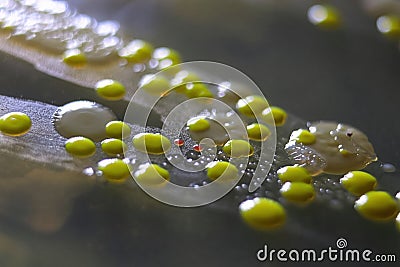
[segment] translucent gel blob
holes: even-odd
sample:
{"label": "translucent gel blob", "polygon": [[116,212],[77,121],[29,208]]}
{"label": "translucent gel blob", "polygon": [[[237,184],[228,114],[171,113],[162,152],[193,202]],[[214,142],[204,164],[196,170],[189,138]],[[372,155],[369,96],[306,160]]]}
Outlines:
{"label": "translucent gel blob", "polygon": [[3,134],[11,136],[20,136],[25,134],[30,130],[32,123],[30,117],[24,113],[20,112],[10,112],[0,117],[0,132]]}
{"label": "translucent gel blob", "polygon": [[289,141],[284,148],[288,154],[297,164],[302,165],[310,171],[314,175],[318,174],[322,172],[341,175],[351,171],[363,169],[366,166],[377,159],[372,145],[368,140],[367,136],[356,128],[347,125],[330,122],[316,122],[309,125],[309,131],[302,129],[293,131]]}
{"label": "translucent gel blob", "polygon": [[115,114],[109,109],[97,103],[88,101],[75,101],[58,108],[53,117],[53,123],[55,128],[59,134],[65,137],[82,136],[89,138],[95,141],[99,141],[106,138],[106,124],[116,119]]}
{"label": "translucent gel blob", "polygon": [[246,223],[250,226],[256,229],[261,230],[268,230],[277,228],[281,226],[285,223],[286,217],[286,213],[283,207],[277,202],[273,200],[265,198],[255,198],[253,199],[244,201],[240,204],[239,209],[241,216]]}

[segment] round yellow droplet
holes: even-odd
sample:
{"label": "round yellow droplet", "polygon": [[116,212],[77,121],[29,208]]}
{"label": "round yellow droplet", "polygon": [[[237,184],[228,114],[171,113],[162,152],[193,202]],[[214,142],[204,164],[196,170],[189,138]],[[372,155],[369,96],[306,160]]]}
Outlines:
{"label": "round yellow droplet", "polygon": [[312,179],[312,177],[309,173],[304,167],[298,166],[286,166],[281,168],[277,171],[277,173],[279,178],[283,183],[288,182],[296,182],[311,183]]}
{"label": "round yellow droplet", "polygon": [[204,118],[192,118],[187,122],[187,126],[188,126],[190,131],[196,131],[194,132],[204,131],[210,128],[210,124],[208,120]]}
{"label": "round yellow droplet", "polygon": [[394,219],[399,211],[398,204],[393,197],[386,192],[382,191],[370,191],[360,197],[355,203],[355,208],[361,215],[370,220],[383,221]]}
{"label": "round yellow droplet", "polygon": [[162,47],[154,50],[153,54],[153,58],[157,60],[158,60],[159,64],[157,68],[161,70],[177,64],[181,63],[181,59],[179,53],[176,51],[172,49],[166,47]]}
{"label": "round yellow droplet", "polygon": [[271,134],[271,132],[268,127],[262,124],[254,123],[252,124],[247,126],[247,132],[249,139],[257,141],[265,141]]}
{"label": "round yellow droplet", "polygon": [[396,39],[400,37],[400,19],[398,16],[394,15],[386,15],[378,18],[376,24],[379,31],[386,36],[390,38]]}
{"label": "round yellow droplet", "polygon": [[64,52],[63,57],[63,62],[69,65],[74,66],[81,66],[87,63],[87,59],[84,53],[83,53],[78,49],[72,49]]}
{"label": "round yellow droplet", "polygon": [[6,135],[13,136],[20,136],[26,134],[30,129],[32,124],[31,121],[30,117],[24,113],[20,112],[10,112],[0,117],[0,132]]}
{"label": "round yellow droplet", "polygon": [[168,180],[169,182],[170,176],[169,172],[165,169],[155,164],[151,164],[148,163],[140,165],[137,171],[135,171],[134,176],[139,184],[143,186],[156,186],[165,185]]}
{"label": "round yellow droplet", "polygon": [[142,40],[137,39],[131,42],[126,46],[118,51],[118,55],[123,58],[125,58],[128,62],[133,63],[144,63],[150,60],[154,49],[153,48],[150,44]]}
{"label": "round yellow droplet", "polygon": [[315,191],[312,185],[308,184],[309,183],[297,182],[286,182],[282,187],[280,190],[281,195],[288,201],[300,204],[307,204],[313,200],[315,196]]}
{"label": "round yellow droplet", "polygon": [[236,179],[238,176],[238,169],[232,164],[228,162],[222,161],[215,161],[210,163],[206,165],[207,171],[207,177],[214,181],[218,179],[218,181],[228,181]]}
{"label": "round yellow droplet", "polygon": [[129,176],[130,175],[130,171],[128,165],[124,161],[120,159],[113,158],[111,159],[105,159],[99,162],[98,163],[98,168],[106,179],[111,182],[121,183],[125,181]]}
{"label": "round yellow droplet", "polygon": [[226,143],[223,147],[223,151],[228,155],[234,158],[242,157],[246,157],[250,156],[254,153],[254,149],[250,143],[244,140],[238,140],[234,139],[236,140],[231,140]]}
{"label": "round yellow droplet", "polygon": [[195,74],[191,72],[185,71],[187,70],[183,70],[179,72],[175,75],[175,76],[171,81],[171,87],[173,87],[175,92],[180,93],[186,93],[186,84],[192,82],[200,82],[200,78]]}
{"label": "round yellow droplet", "polygon": [[170,88],[170,82],[165,78],[158,75],[159,76],[153,75],[145,75],[139,83],[140,88],[144,91],[149,94],[158,96],[162,96],[168,93],[168,91]]}
{"label": "round yellow droplet", "polygon": [[96,151],[96,147],[93,141],[85,137],[73,137],[69,139],[68,139],[65,144],[65,148],[67,152],[74,156],[83,158],[92,156],[95,152]]}
{"label": "round yellow droplet", "polygon": [[255,115],[260,115],[264,109],[265,110],[268,106],[268,103],[264,97],[258,96],[248,96],[247,98],[241,99],[237,102],[236,107],[241,114],[251,117],[255,117]]}
{"label": "round yellow droplet", "polygon": [[120,82],[110,79],[103,79],[105,80],[98,81],[95,86],[95,89],[98,95],[103,98],[108,100],[117,101],[115,100],[120,100],[125,96],[126,92],[125,86],[120,83]]}
{"label": "round yellow droplet", "polygon": [[187,97],[191,98],[195,98],[204,97],[212,98],[214,97],[213,93],[209,90],[205,84],[201,83],[188,83],[187,85],[186,83],[186,88],[185,93]]}
{"label": "round yellow droplet", "polygon": [[245,201],[240,204],[239,208],[241,216],[246,223],[252,227],[259,230],[266,230],[275,229],[281,226],[285,223],[286,217],[286,213],[282,205],[275,201],[270,199],[264,198],[257,198]]}
{"label": "round yellow droplet", "polygon": [[340,179],[340,183],[341,183],[343,187],[351,193],[357,196],[360,196],[370,191],[374,190],[377,184],[377,181],[375,177],[368,173],[361,171],[353,171],[348,173],[344,176],[344,177]]}
{"label": "round yellow droplet", "polygon": [[313,5],[308,11],[308,17],[311,23],[322,28],[327,29],[335,29],[339,27],[341,23],[340,22],[340,17],[338,11],[334,7],[326,5]]}
{"label": "round yellow droplet", "polygon": [[271,124],[275,124],[275,126],[282,126],[286,123],[287,117],[288,116],[286,112],[286,111],[281,108],[275,106],[271,106],[262,111],[262,119],[267,123]]}
{"label": "round yellow droplet", "polygon": [[134,136],[133,140],[133,144],[135,148],[142,152],[145,152],[151,154],[162,154],[166,152],[170,149],[171,145],[169,139],[162,135],[158,133],[157,134],[151,133],[142,133]]}
{"label": "round yellow droplet", "polygon": [[111,138],[110,139],[106,139],[101,142],[101,147],[104,152],[109,155],[112,156],[122,155],[124,151],[127,148],[126,143],[119,139]]}
{"label": "round yellow droplet", "polygon": [[106,124],[106,135],[109,137],[113,138],[122,139],[122,137],[127,137],[130,135],[131,131],[130,127],[125,123],[121,121],[112,121]]}
{"label": "round yellow droplet", "polygon": [[290,140],[294,140],[298,143],[300,143],[304,145],[310,145],[315,143],[316,142],[316,138],[314,134],[313,134],[307,130],[302,129],[298,129],[300,130],[293,131],[290,137]]}

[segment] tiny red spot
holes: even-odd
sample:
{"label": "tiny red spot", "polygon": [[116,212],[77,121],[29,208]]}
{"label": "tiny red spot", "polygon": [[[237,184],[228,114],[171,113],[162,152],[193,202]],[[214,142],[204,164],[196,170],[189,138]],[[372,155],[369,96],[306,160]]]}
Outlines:
{"label": "tiny red spot", "polygon": [[174,141],[175,145],[180,146],[182,146],[184,144],[184,140],[180,139],[175,139]]}
{"label": "tiny red spot", "polygon": [[202,148],[198,145],[194,145],[193,147],[193,151],[194,150],[197,152],[201,152],[202,150]]}

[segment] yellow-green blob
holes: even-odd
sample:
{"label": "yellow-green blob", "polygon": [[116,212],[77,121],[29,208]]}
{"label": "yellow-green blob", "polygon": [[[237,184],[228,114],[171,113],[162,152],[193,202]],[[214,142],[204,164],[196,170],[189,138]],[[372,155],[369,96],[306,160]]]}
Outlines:
{"label": "yellow-green blob", "polygon": [[382,191],[370,191],[360,197],[355,203],[355,209],[363,216],[368,219],[378,221],[385,221],[389,220],[394,219],[397,214],[399,210],[398,204],[393,197],[386,192]]}
{"label": "yellow-green blob", "polygon": [[312,179],[312,177],[308,171],[303,167],[299,166],[286,166],[281,168],[277,171],[277,173],[279,178],[283,183],[288,182],[294,182],[311,183]]}
{"label": "yellow-green blob", "polygon": [[96,151],[96,147],[93,141],[85,137],[72,137],[66,141],[65,146],[66,151],[72,155],[73,156],[79,157],[83,158],[92,156],[95,152]]}
{"label": "yellow-green blob", "polygon": [[120,159],[113,158],[111,159],[105,159],[99,162],[98,163],[98,168],[102,173],[103,175],[108,181],[113,182],[119,183],[123,182],[129,177],[130,173],[130,171],[128,165],[124,161]]}
{"label": "yellow-green blob", "polygon": [[192,98],[205,97],[212,98],[214,97],[213,93],[209,90],[205,84],[201,83],[188,83],[187,85],[186,83],[186,88],[185,93],[187,97]]}
{"label": "yellow-green blob", "polygon": [[254,117],[256,115],[260,115],[264,109],[265,110],[268,106],[268,104],[264,97],[258,96],[249,96],[247,97],[239,100],[236,105],[237,110],[242,114],[250,117]]}
{"label": "yellow-green blob", "polygon": [[159,64],[157,68],[161,70],[177,64],[181,63],[181,58],[178,52],[172,49],[166,47],[162,47],[154,50],[153,54],[153,58],[157,60],[158,60]]}
{"label": "yellow-green blob", "polygon": [[169,171],[155,164],[151,164],[148,163],[140,165],[137,171],[135,171],[134,176],[139,184],[145,186],[156,186],[165,185],[167,181],[171,180],[170,179],[170,176]]}
{"label": "yellow-green blob", "polygon": [[268,127],[262,124],[254,123],[252,124],[247,126],[247,132],[249,139],[257,141],[265,141],[271,134],[271,132]]}
{"label": "yellow-green blob", "polygon": [[210,124],[208,120],[204,118],[192,118],[187,122],[187,126],[188,126],[190,131],[198,132],[200,131],[204,131],[210,128]]}
{"label": "yellow-green blob", "polygon": [[376,24],[379,31],[386,36],[390,38],[399,38],[400,36],[400,19],[398,16],[392,15],[386,15],[378,18]]}
{"label": "yellow-green blob", "polygon": [[24,113],[20,112],[10,112],[0,117],[0,132],[3,134],[10,136],[20,136],[25,134],[30,130],[32,123],[30,117]]}
{"label": "yellow-green blob", "polygon": [[337,10],[334,7],[326,5],[313,5],[308,11],[308,17],[311,23],[321,28],[328,29],[335,29],[339,27],[341,23],[341,19],[339,14]]}
{"label": "yellow-green blob", "polygon": [[298,182],[286,182],[282,187],[280,190],[281,195],[288,201],[300,204],[307,204],[311,202],[315,197],[315,191],[312,185],[308,183]]}
{"label": "yellow-green blob", "polygon": [[130,135],[131,131],[130,127],[125,123],[121,121],[112,121],[106,124],[106,135],[111,138],[123,139],[122,138],[123,136],[126,137]]}
{"label": "yellow-green blob", "polygon": [[144,63],[150,60],[154,49],[153,48],[149,43],[138,39],[131,42],[126,46],[118,51],[118,55],[126,60],[131,63]]}
{"label": "yellow-green blob", "polygon": [[360,196],[370,191],[374,190],[377,184],[377,181],[375,177],[368,173],[361,171],[354,171],[347,173],[344,177],[340,179],[340,182],[343,187],[351,193],[357,196]]}
{"label": "yellow-green blob", "polygon": [[295,140],[298,143],[300,143],[304,145],[310,145],[315,143],[316,142],[316,138],[315,135],[310,132],[310,131],[302,129],[298,129],[300,130],[293,131],[291,136],[290,138],[291,140]]}
{"label": "yellow-green blob", "polygon": [[78,49],[72,49],[64,52],[63,57],[63,62],[69,65],[74,66],[81,66],[87,63],[87,59],[84,53],[83,53]]}
{"label": "yellow-green blob", "polygon": [[126,92],[125,86],[119,82],[111,79],[105,79],[97,82],[95,86],[95,89],[98,95],[103,98],[108,100],[117,101],[115,100],[120,100],[125,96]]}
{"label": "yellow-green blob", "polygon": [[142,90],[151,95],[162,96],[166,94],[170,88],[170,82],[165,78],[158,75],[159,76],[151,75],[145,75],[139,83],[139,87],[140,86]]}
{"label": "yellow-green blob", "polygon": [[168,138],[158,133],[157,134],[151,133],[142,133],[135,135],[133,139],[133,144],[135,148],[142,152],[145,152],[151,154],[162,154],[166,152],[171,148],[171,144]]}
{"label": "yellow-green blob", "polygon": [[185,71],[187,70],[183,70],[179,72],[178,72],[175,76],[171,81],[171,87],[174,87],[174,91],[178,93],[186,93],[186,84],[192,82],[199,82],[200,80],[200,78],[195,74],[191,72]]}
{"label": "yellow-green blob", "polygon": [[106,139],[101,142],[101,147],[103,151],[107,154],[111,156],[122,155],[124,150],[126,150],[127,146],[126,145],[122,140],[113,138],[109,138],[111,139]]}
{"label": "yellow-green blob", "polygon": [[264,198],[256,198],[254,199],[245,201],[240,204],[239,209],[241,216],[246,223],[250,226],[256,229],[261,230],[268,230],[275,229],[281,226],[285,223],[286,219],[286,213],[282,205],[275,201],[270,199]]}
{"label": "yellow-green blob", "polygon": [[267,123],[271,124],[275,124],[275,126],[282,126],[286,123],[287,117],[288,116],[286,111],[281,108],[274,106],[273,106],[266,108],[262,113],[262,119]]}
{"label": "yellow-green blob", "polygon": [[229,181],[237,178],[238,176],[238,169],[232,164],[228,162],[224,161],[215,161],[210,163],[206,165],[207,171],[207,175],[210,180],[227,181]]}
{"label": "yellow-green blob", "polygon": [[223,147],[223,151],[228,155],[234,158],[242,157],[246,157],[250,156],[254,153],[254,149],[250,143],[244,140],[239,140],[235,139],[227,142]]}

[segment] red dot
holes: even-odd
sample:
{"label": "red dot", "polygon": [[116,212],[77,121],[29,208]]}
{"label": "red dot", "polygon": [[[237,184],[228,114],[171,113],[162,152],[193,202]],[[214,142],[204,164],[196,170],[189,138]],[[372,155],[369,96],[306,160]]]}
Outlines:
{"label": "red dot", "polygon": [[202,148],[198,145],[194,145],[193,148],[196,152],[201,152],[202,150]]}
{"label": "red dot", "polygon": [[184,144],[184,140],[180,139],[175,139],[174,141],[175,145],[180,146],[182,146]]}

